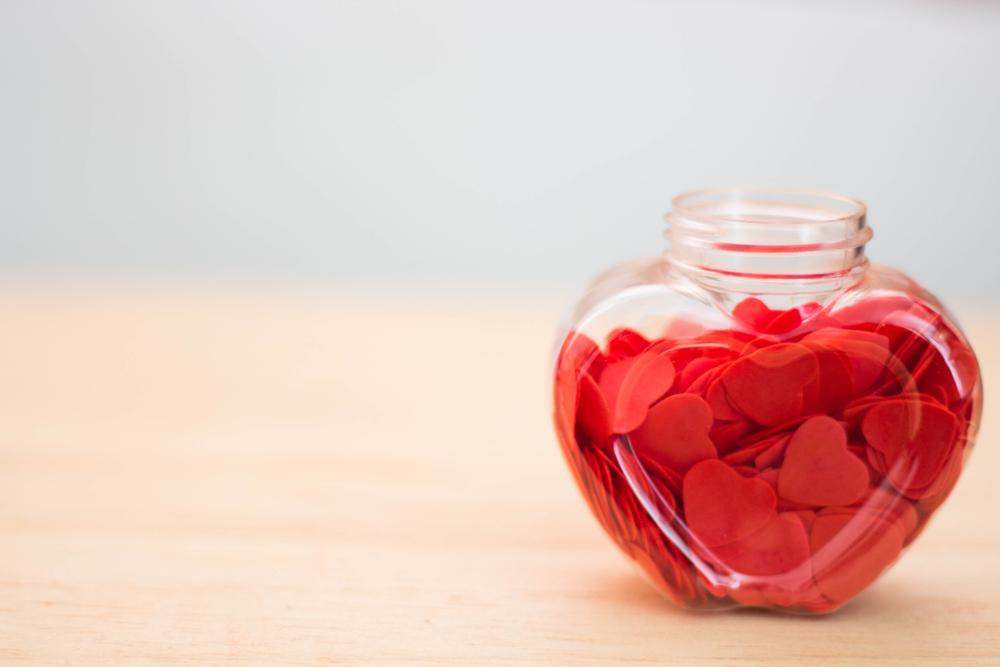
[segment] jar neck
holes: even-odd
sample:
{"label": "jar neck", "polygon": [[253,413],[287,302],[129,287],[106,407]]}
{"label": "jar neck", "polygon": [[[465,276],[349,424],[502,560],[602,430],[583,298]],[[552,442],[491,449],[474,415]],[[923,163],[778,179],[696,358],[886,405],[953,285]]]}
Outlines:
{"label": "jar neck", "polygon": [[789,307],[805,301],[825,302],[860,280],[868,266],[863,249],[873,233],[866,223],[866,207],[862,202],[842,196],[811,191],[743,188],[693,192],[676,197],[667,219],[668,258],[671,264],[701,286],[715,294],[736,299],[746,295],[757,295],[774,304]]}

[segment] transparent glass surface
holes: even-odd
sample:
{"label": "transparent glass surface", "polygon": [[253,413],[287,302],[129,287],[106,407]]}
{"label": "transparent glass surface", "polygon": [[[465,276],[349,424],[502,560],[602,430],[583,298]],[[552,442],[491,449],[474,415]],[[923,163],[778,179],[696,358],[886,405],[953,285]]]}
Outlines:
{"label": "transparent glass surface", "polygon": [[[712,192],[693,231],[680,197],[669,217],[671,250],[662,257],[632,261],[602,274],[580,300],[559,339],[554,381],[554,417],[561,448],[587,503],[606,532],[661,591],[680,606],[702,609],[755,606],[809,614],[833,612],[869,586],[916,538],[955,485],[975,438],[981,410],[981,386],[976,355],[939,301],[897,270],[867,264],[863,246],[870,237],[862,204],[841,198],[825,209],[826,196],[807,194],[782,206],[753,193],[721,191],[724,204],[712,210]],[[768,191],[780,203],[784,193]]]}

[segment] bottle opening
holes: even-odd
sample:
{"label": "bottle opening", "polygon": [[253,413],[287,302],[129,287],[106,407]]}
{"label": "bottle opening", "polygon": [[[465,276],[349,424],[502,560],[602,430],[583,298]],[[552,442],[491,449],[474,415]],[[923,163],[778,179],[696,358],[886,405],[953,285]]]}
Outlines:
{"label": "bottle opening", "polygon": [[839,195],[807,190],[756,188],[734,188],[698,191],[680,195],[673,200],[673,207],[666,217],[668,224],[669,257],[678,267],[701,274],[726,275],[753,280],[786,279],[830,281],[862,271],[867,264],[863,248],[873,234],[866,222],[866,206],[862,201]]}

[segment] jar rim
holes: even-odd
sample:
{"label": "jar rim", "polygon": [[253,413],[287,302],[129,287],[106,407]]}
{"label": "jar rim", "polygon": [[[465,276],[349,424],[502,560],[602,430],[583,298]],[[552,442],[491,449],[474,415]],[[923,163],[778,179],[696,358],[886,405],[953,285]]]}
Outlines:
{"label": "jar rim", "polygon": [[[725,222],[768,224],[787,224],[795,222],[810,224],[825,223],[842,224],[865,220],[867,213],[867,205],[859,199],[818,189],[782,187],[736,186],[694,190],[679,194],[671,200],[672,208],[670,215],[706,223]],[[759,212],[770,209],[787,209],[796,215],[783,215]],[[755,213],[747,210],[752,208],[760,209]]]}

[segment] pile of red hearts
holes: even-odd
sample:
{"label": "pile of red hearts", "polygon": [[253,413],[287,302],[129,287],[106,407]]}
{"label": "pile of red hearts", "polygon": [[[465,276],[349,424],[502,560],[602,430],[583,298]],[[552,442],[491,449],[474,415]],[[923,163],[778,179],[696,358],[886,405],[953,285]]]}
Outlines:
{"label": "pile of red hearts", "polygon": [[813,305],[773,312],[756,299],[746,299],[734,309],[732,329],[723,330],[674,325],[664,337],[651,340],[628,328],[613,331],[602,346],[579,332],[570,332],[559,354],[556,382],[556,420],[562,445],[584,494],[605,529],[665,592],[683,606],[708,607],[741,604],[815,613],[833,611],[868,586],[913,540],[955,484],[979,418],[978,368],[973,352],[937,312],[915,301],[897,296],[865,299],[829,313]]}

